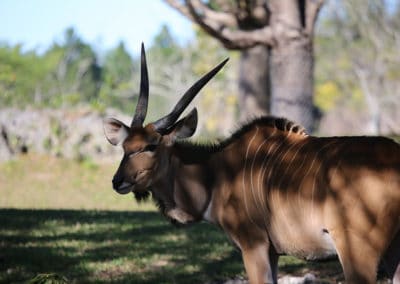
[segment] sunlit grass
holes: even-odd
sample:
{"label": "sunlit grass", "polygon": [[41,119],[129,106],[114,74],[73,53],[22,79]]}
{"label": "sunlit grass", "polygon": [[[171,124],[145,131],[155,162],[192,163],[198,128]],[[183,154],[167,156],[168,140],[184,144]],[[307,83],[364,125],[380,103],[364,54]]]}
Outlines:
{"label": "sunlit grass", "polygon": [[110,210],[154,210],[155,207],[150,203],[147,203],[138,205],[134,200],[133,195],[126,195],[122,196],[113,191],[111,185],[111,179],[117,167],[117,164],[106,163],[104,164],[87,161],[79,162],[72,160],[57,158],[48,156],[28,155],[24,155],[15,160],[10,161],[0,165],[0,192],[2,196],[0,200],[0,208],[20,208],[47,209],[51,208],[58,209],[87,209]]}

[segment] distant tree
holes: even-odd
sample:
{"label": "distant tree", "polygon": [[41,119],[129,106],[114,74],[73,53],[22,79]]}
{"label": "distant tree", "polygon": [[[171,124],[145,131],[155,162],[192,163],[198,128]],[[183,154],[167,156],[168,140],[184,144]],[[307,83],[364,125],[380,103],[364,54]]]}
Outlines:
{"label": "distant tree", "polygon": [[242,50],[241,55],[239,82],[241,97],[240,109],[248,114],[253,114],[269,112],[275,115],[287,117],[303,124],[307,129],[312,130],[314,123],[313,88],[313,41],[315,21],[323,1],[319,0],[251,0],[241,1],[219,0],[204,1],[198,0],[164,0],[171,6],[196,23],[210,35],[219,40],[226,48]]}
{"label": "distant tree", "polygon": [[[162,112],[170,111],[169,109],[180,94],[182,92],[195,80],[195,74],[193,70],[192,61],[193,53],[188,49],[182,48],[172,34],[168,26],[164,25],[155,37],[152,46],[147,49],[148,60],[149,64],[150,86],[150,91],[154,102],[159,106],[158,110]],[[151,118],[153,114],[149,112],[149,118]],[[158,114],[154,113],[154,118],[156,118]]]}
{"label": "distant tree", "polygon": [[196,77],[191,80],[196,80],[202,75],[209,71],[211,67],[228,57],[230,58],[229,63],[230,68],[223,68],[206,88],[202,91],[202,95],[198,96],[196,106],[198,106],[199,112],[204,114],[199,116],[199,120],[201,128],[203,134],[208,134],[210,138],[230,135],[237,126],[238,106],[238,84],[237,86],[238,73],[236,72],[239,60],[237,52],[230,52],[220,48],[220,43],[216,39],[211,37],[200,28],[195,28],[196,37],[185,49],[192,54],[191,58],[187,56],[187,65],[191,67]]}
{"label": "distant tree", "polygon": [[100,92],[100,98],[97,103],[105,107],[115,107],[125,111],[129,111],[132,108],[131,103],[133,99],[136,91],[132,81],[138,76],[134,76],[133,59],[126,49],[124,42],[121,41],[116,47],[106,52],[102,68],[103,69],[102,84]]}
{"label": "distant tree", "polygon": [[98,63],[97,57],[90,45],[83,42],[72,27],[65,30],[63,42],[60,44],[55,44],[48,50],[47,54],[58,54],[60,57],[56,68],[52,73],[58,87],[58,91],[62,96],[62,103],[73,103],[80,100],[83,101],[88,101],[93,100],[97,97],[101,83],[101,68]]}
{"label": "distant tree", "polygon": [[329,3],[327,12],[324,18],[319,41],[319,73],[337,85],[346,96],[342,101],[342,108],[352,102],[355,98],[359,101],[358,106],[354,111],[354,118],[363,114],[367,118],[360,127],[363,133],[374,134],[384,134],[400,132],[398,121],[400,117],[400,23],[399,19],[400,11],[400,3],[396,6],[393,1],[369,0],[354,0],[348,1],[338,0]]}
{"label": "distant tree", "polygon": [[[151,104],[155,103],[158,107],[148,108],[167,111],[169,101],[174,99],[174,97],[168,96],[177,79],[189,70],[185,68],[177,70],[171,71],[174,65],[181,62],[182,56],[182,49],[170,32],[169,28],[165,24],[154,38],[154,44],[150,46],[146,44],[146,50],[150,80],[150,91],[152,95],[150,102]],[[101,90],[101,101],[106,102],[108,107],[112,105],[129,113],[134,109],[134,105],[138,97],[140,72],[140,57],[132,58],[127,51],[122,41],[117,47],[107,52],[104,61],[104,83]],[[152,114],[150,111],[148,118],[152,119]],[[154,117],[160,114],[156,113]]]}
{"label": "distant tree", "polygon": [[153,51],[157,50],[158,53],[164,57],[169,57],[173,56],[180,47],[171,33],[171,32],[168,26],[164,24],[161,28],[159,33],[155,36],[153,46],[152,44],[152,49]]}
{"label": "distant tree", "polygon": [[[97,56],[89,44],[87,44],[70,28],[64,34],[63,40],[53,44],[45,53],[39,54],[34,51],[22,52],[21,46],[0,46],[0,107],[10,106],[23,107],[29,105],[50,107],[71,106],[78,104],[88,104],[100,111],[110,106],[132,114],[138,94],[140,58],[130,56],[123,42],[105,53],[101,66],[97,64]],[[230,66],[237,66],[237,53],[229,55],[226,50],[219,48],[219,42],[204,33],[201,29],[197,29],[195,39],[181,46],[165,25],[156,36],[153,45],[146,46],[149,67],[151,100],[152,106],[148,115],[149,120],[159,118],[160,113],[168,113],[176,101],[196,80],[213,66],[227,57],[231,57]],[[225,68],[214,78],[212,83],[202,90],[203,94],[197,98],[196,106],[208,116],[201,116],[199,131],[206,135],[213,135],[231,131],[233,124],[237,104],[236,95],[236,73],[230,68]],[[95,90],[100,84],[100,91]]]}
{"label": "distant tree", "polygon": [[132,79],[133,69],[133,62],[132,58],[128,52],[125,47],[124,42],[120,42],[117,47],[111,50],[106,54],[103,67],[104,71],[105,80],[113,86],[117,86],[124,83],[128,82]]}
{"label": "distant tree", "polygon": [[5,46],[0,47],[0,105],[25,106],[27,105],[41,102],[41,85],[40,83],[46,75],[46,70],[42,60],[36,53],[31,51],[23,53],[20,44],[13,47]]}

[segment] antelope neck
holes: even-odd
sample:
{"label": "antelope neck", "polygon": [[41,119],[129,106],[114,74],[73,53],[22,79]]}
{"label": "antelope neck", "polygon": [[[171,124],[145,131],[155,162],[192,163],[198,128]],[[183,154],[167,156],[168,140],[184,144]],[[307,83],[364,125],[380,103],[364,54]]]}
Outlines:
{"label": "antelope neck", "polygon": [[185,144],[186,145],[178,144],[173,151],[170,164],[173,181],[169,184],[173,185],[172,194],[176,207],[182,210],[193,217],[195,221],[199,221],[203,219],[203,216],[211,201],[212,191],[215,186],[216,177],[215,175],[216,171],[213,165],[213,158],[215,153],[211,147]]}

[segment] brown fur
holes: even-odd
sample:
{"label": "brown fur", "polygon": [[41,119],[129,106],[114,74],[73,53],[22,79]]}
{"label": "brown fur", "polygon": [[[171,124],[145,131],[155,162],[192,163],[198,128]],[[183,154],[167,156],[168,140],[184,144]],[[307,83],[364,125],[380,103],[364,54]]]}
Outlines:
{"label": "brown fur", "polygon": [[123,160],[116,175],[135,176],[143,172],[147,174],[140,180],[133,180],[132,190],[139,199],[150,190],[161,210],[167,217],[182,224],[205,219],[221,227],[241,250],[246,270],[251,283],[277,282],[277,258],[283,253],[307,259],[319,259],[338,254],[348,283],[375,283],[378,262],[383,261],[392,277],[399,277],[400,213],[400,146],[391,140],[383,137],[335,137],[321,138],[307,135],[303,128],[287,120],[273,117],[264,117],[247,124],[229,138],[215,145],[198,145],[188,142],[171,142],[174,132],[161,136],[152,130],[151,124],[141,130],[132,130],[124,142],[125,152],[142,150],[152,141],[158,141],[157,149],[150,153],[146,153]]}

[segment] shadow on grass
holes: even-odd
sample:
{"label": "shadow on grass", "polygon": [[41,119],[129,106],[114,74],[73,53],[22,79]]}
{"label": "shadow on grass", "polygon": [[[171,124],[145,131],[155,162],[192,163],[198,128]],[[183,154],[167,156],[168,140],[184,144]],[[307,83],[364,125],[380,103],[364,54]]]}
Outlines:
{"label": "shadow on grass", "polygon": [[81,211],[59,210],[23,210],[1,209],[0,217],[0,281],[4,283],[25,281],[32,278],[39,273],[56,273],[67,277],[71,282],[114,283],[184,283],[217,282],[242,273],[242,265],[240,255],[229,243],[223,233],[213,226],[206,224],[199,224],[186,228],[175,228],[156,212]]}
{"label": "shadow on grass", "polygon": [[[244,275],[240,253],[233,247],[222,232],[214,226],[202,223],[183,228],[174,227],[157,212],[86,211],[80,210],[30,210],[0,209],[0,283],[13,283],[24,282],[41,273],[54,273],[67,277],[71,283],[222,283],[227,279],[236,278]],[[280,262],[279,275],[303,275],[309,271],[321,278],[333,282],[344,279],[338,261],[315,263],[308,263],[289,257],[281,257]]]}

